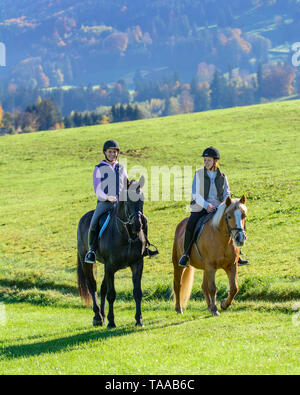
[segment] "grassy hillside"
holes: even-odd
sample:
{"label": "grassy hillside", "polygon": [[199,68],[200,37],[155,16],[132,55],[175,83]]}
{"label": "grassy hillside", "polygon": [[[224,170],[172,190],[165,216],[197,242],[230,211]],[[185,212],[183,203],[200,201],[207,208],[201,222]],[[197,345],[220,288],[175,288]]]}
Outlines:
{"label": "grassy hillside", "polygon": [[[184,317],[176,317],[170,298],[172,290],[172,271],[171,256],[173,236],[176,226],[186,215],[186,201],[172,201],[145,202],[145,211],[150,223],[150,240],[159,247],[160,255],[156,260],[146,260],[143,279],[144,301],[143,307],[146,329],[138,332],[139,347],[149,340],[145,363],[140,373],[157,373],[164,367],[163,373],[180,373],[180,363],[190,363],[179,358],[177,368],[172,365],[176,339],[191,352],[193,348],[184,335],[185,331],[199,333],[213,352],[209,357],[204,349],[191,359],[191,373],[208,372],[211,368],[222,373],[221,365],[226,365],[231,354],[230,346],[233,336],[237,349],[244,356],[239,361],[245,372],[258,372],[269,358],[268,372],[286,373],[299,371],[296,357],[297,327],[291,323],[292,307],[300,298],[299,231],[299,100],[264,105],[116,124],[2,137],[0,141],[0,301],[6,306],[8,318],[7,326],[2,333],[6,341],[0,343],[0,372],[16,368],[16,372],[53,372],[57,369],[64,373],[80,370],[81,350],[97,345],[106,343],[104,357],[111,358],[108,350],[117,342],[126,355],[124,336],[129,344],[134,343],[132,287],[130,269],[118,272],[116,282],[116,323],[121,327],[109,335],[105,329],[93,330],[91,326],[92,312],[81,307],[76,288],[76,230],[79,219],[87,211],[95,207],[92,179],[93,166],[100,161],[102,144],[108,137],[120,141],[123,158],[127,159],[128,170],[137,165],[143,166],[150,176],[151,166],[200,166],[202,149],[209,145],[216,145],[221,153],[221,167],[228,176],[233,196],[247,195],[249,213],[247,226],[248,240],[244,250],[252,265],[240,269],[239,278],[240,291],[232,310],[223,314],[220,320],[202,320],[207,316],[201,291],[202,272],[196,272],[193,296],[198,302],[192,301]],[[224,328],[237,331],[228,335],[223,362],[218,360],[219,335],[224,337]],[[227,293],[227,277],[221,272],[217,274],[218,298]],[[151,361],[151,344],[162,340],[161,350],[157,344],[157,355],[166,352],[166,360]],[[117,372],[117,361],[108,372],[115,373],[139,373],[137,365],[125,366]],[[169,325],[171,324],[175,343],[168,348]],[[237,362],[224,370],[229,373],[239,366]],[[102,279],[103,267],[98,264],[98,279]],[[97,366],[97,373],[104,373],[105,365]],[[277,334],[282,339],[276,355]],[[206,367],[198,362],[204,357],[208,358]],[[62,353],[66,356],[58,362],[56,353]],[[39,367],[41,356],[46,364]],[[214,343],[212,329],[218,340]],[[89,363],[83,370],[93,368]]]}

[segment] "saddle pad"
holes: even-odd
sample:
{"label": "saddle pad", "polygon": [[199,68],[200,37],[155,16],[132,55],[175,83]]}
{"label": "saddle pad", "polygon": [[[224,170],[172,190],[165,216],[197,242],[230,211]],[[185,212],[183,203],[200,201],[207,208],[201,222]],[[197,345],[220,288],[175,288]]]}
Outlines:
{"label": "saddle pad", "polygon": [[205,224],[214,216],[215,212],[211,212],[213,213],[209,213],[205,216],[200,218],[197,223],[195,227],[194,235],[193,236],[193,240],[197,243],[200,237],[203,230]]}
{"label": "saddle pad", "polygon": [[[110,211],[106,217],[107,212],[106,214],[105,212],[105,214],[101,216],[99,223],[100,227],[99,238],[100,239],[108,224],[110,220],[111,215],[110,213]],[[103,224],[103,222],[104,218],[105,220]]]}

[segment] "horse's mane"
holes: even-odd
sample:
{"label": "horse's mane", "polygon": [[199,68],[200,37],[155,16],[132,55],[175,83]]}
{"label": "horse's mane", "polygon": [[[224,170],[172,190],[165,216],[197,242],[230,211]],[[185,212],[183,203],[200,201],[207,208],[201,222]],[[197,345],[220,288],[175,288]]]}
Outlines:
{"label": "horse's mane", "polygon": [[226,208],[225,201],[221,203],[218,208],[217,211],[213,217],[212,221],[212,225],[215,227],[218,227],[223,216],[224,212]]}
{"label": "horse's mane", "polygon": [[[235,205],[239,202],[240,202],[240,199],[236,198],[234,199],[232,199],[232,203],[227,208],[225,201],[220,204],[215,215],[214,216],[212,220],[212,224],[214,227],[218,227],[225,212],[226,211],[228,211]],[[240,204],[240,205],[243,211],[247,213],[247,209],[245,205],[241,203]]]}

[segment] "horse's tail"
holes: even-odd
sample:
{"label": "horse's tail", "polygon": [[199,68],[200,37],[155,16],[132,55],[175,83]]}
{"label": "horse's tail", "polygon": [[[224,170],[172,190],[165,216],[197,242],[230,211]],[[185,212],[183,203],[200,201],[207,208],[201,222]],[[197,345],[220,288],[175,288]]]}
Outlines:
{"label": "horse's tail", "polygon": [[178,265],[179,259],[182,253],[180,246],[180,242],[184,236],[186,221],[182,221],[177,227],[174,240],[173,247],[172,259],[174,268],[174,295],[175,309],[178,313],[182,313],[182,308],[186,306],[189,300],[191,295],[194,278],[194,268],[190,265],[188,268],[184,269]]}
{"label": "horse's tail", "polygon": [[78,288],[79,296],[80,294],[82,300],[86,305],[90,305],[91,301],[91,295],[88,289],[85,273],[84,274],[82,263],[78,252],[77,259],[77,276]]}
{"label": "horse's tail", "polygon": [[193,283],[194,281],[194,267],[190,266],[184,270],[182,277],[181,287],[180,298],[180,302],[181,306],[186,307],[191,296]]}
{"label": "horse's tail", "polygon": [[86,275],[84,269],[85,268],[86,268],[82,258],[83,254],[80,252],[83,246],[80,230],[82,225],[83,218],[82,218],[79,223],[78,227],[77,236],[77,278],[78,288],[79,296],[80,294],[82,300],[87,306],[90,305],[91,301],[91,295],[88,288]]}

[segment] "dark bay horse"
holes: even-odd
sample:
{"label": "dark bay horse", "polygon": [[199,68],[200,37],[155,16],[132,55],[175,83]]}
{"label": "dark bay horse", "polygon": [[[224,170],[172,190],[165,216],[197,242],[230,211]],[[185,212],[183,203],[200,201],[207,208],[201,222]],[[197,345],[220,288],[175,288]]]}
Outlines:
{"label": "dark bay horse", "polygon": [[141,286],[141,281],[143,269],[143,253],[146,243],[142,227],[141,215],[143,211],[143,205],[144,197],[142,190],[145,180],[143,175],[138,182],[134,181],[128,182],[127,188],[125,192],[126,197],[115,204],[115,208],[111,214],[110,222],[98,242],[98,247],[96,253],[97,261],[104,263],[104,277],[101,287],[101,307],[99,306],[98,301],[96,275],[96,265],[92,264],[86,264],[84,261],[85,255],[88,250],[88,232],[91,219],[94,211],[87,212],[80,220],[78,227],[77,237],[78,247],[78,259],[77,270],[78,286],[79,292],[83,300],[88,304],[92,297],[94,314],[93,325],[96,326],[105,324],[105,299],[107,298],[109,304],[108,323],[108,328],[116,328],[114,318],[113,307],[116,296],[114,281],[115,274],[118,270],[130,267],[132,272],[133,290],[133,294],[136,305],[136,313],[135,317],[137,326],[143,326],[141,308],[142,293]]}
{"label": "dark bay horse", "polygon": [[213,218],[205,225],[197,245],[198,249],[193,245],[190,256],[190,266],[186,268],[179,267],[178,263],[183,251],[184,236],[186,224],[188,219],[184,219],[177,227],[173,247],[174,282],[175,310],[182,315],[182,308],[186,306],[191,294],[194,276],[194,268],[200,269],[204,270],[202,289],[207,303],[208,309],[212,315],[217,316],[219,314],[216,304],[216,295],[215,274],[218,269],[224,269],[228,276],[230,289],[228,297],[221,302],[221,309],[226,310],[231,304],[233,299],[238,292],[237,279],[237,272],[240,247],[244,245],[246,239],[245,230],[245,219],[247,214],[246,197],[243,195],[241,199],[231,199],[229,196],[219,207]]}

